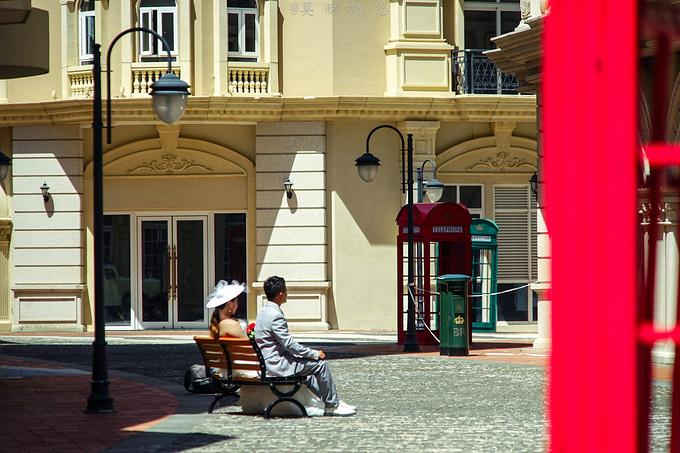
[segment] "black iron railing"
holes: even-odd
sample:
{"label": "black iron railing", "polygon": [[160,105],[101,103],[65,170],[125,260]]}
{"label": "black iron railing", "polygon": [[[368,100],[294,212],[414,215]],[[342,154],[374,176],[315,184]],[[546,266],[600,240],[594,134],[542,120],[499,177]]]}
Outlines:
{"label": "black iron railing", "polygon": [[452,90],[458,94],[517,94],[519,83],[513,74],[502,73],[489,58],[483,55],[484,50],[478,49],[452,50]]}

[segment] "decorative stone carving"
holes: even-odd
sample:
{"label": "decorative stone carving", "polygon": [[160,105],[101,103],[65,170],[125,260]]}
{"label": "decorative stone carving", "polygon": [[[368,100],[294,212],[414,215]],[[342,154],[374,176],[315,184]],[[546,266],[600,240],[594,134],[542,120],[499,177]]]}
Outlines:
{"label": "decorative stone carving", "polygon": [[537,167],[523,159],[515,157],[510,157],[510,153],[501,151],[497,153],[495,158],[486,158],[466,168],[469,171],[478,168],[486,168],[494,170],[500,170],[520,168],[525,166],[534,169]]}
{"label": "decorative stone carving", "polygon": [[205,171],[212,172],[213,170],[192,160],[183,159],[179,160],[177,154],[164,154],[160,160],[160,161],[156,159],[148,162],[146,162],[139,166],[128,170],[128,174],[145,173],[157,173],[164,174],[183,173],[193,169],[200,169]]}
{"label": "decorative stone carving", "polygon": [[9,243],[11,238],[12,228],[12,224],[10,223],[0,223],[0,243]]}

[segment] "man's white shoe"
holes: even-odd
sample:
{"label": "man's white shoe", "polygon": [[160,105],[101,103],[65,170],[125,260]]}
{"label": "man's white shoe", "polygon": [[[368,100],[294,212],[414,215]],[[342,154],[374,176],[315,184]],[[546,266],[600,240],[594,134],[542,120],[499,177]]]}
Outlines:
{"label": "man's white shoe", "polygon": [[327,407],[325,410],[324,415],[335,416],[349,416],[357,414],[355,409],[341,401],[340,401],[339,405],[335,408],[331,407]]}
{"label": "man's white shoe", "polygon": [[344,405],[345,407],[356,411],[357,408],[355,406],[351,405],[348,404],[341,400],[339,403],[339,405]]}

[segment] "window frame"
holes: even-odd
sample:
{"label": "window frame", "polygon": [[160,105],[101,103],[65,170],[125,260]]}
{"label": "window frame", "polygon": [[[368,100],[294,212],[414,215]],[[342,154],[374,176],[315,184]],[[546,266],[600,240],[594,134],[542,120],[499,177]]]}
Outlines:
{"label": "window frame", "polygon": [[[468,11],[494,11],[495,13],[496,36],[502,35],[501,24],[502,26],[501,18],[502,12],[521,12],[520,4],[519,0],[515,3],[505,2],[501,2],[501,0],[497,0],[494,2],[465,1],[463,11],[463,15]],[[464,43],[463,49],[464,48],[469,50],[468,43]],[[465,21],[464,16],[462,21]]]}
{"label": "window frame", "polygon": [[78,14],[79,50],[79,60],[81,64],[87,64],[92,62],[94,58],[93,53],[86,52],[93,49],[88,49],[87,24],[88,19],[91,18],[93,35],[96,31],[95,14],[95,10],[87,11],[83,11],[79,10]]}
{"label": "window frame", "polygon": [[481,218],[484,218],[485,206],[485,184],[475,183],[453,183],[449,184],[445,184],[445,187],[456,187],[456,203],[460,203],[460,187],[479,187],[481,192],[480,194],[481,200],[481,208],[470,208],[466,206],[471,215],[477,215]]}
{"label": "window frame", "polygon": [[[242,58],[250,58],[259,59],[259,2],[256,2],[257,8],[239,8],[227,6],[227,57]],[[254,36],[255,40],[254,47],[255,49],[252,53],[245,50],[246,31],[245,30],[245,16],[249,14],[254,15],[255,21],[255,31]],[[229,51],[229,36],[228,31],[230,14],[236,14],[238,19],[238,43],[239,49],[244,49],[241,51]]]}
{"label": "window frame", "polygon": [[[169,51],[172,56],[177,56],[178,40],[178,20],[177,7],[175,3],[175,6],[167,6],[139,7],[139,26],[143,26],[144,20],[143,18],[145,14],[149,14],[149,24],[148,28],[163,36],[163,26],[162,15],[170,13],[173,19],[173,49]],[[139,48],[139,57],[160,57],[167,52],[162,42],[158,41],[158,46],[157,53],[154,53],[153,45],[157,38],[150,33],[140,33]],[[156,12],[157,27],[154,29],[152,22],[154,12]],[[143,50],[146,43],[148,50]]]}

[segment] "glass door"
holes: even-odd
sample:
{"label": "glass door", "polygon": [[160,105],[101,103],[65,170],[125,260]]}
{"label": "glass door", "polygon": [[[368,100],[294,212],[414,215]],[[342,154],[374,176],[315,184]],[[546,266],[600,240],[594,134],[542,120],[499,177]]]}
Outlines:
{"label": "glass door", "polygon": [[138,285],[141,296],[141,323],[144,328],[171,328],[171,308],[170,303],[171,277],[170,273],[172,253],[171,238],[171,217],[144,218],[138,218],[139,232],[139,264]]}
{"label": "glass door", "polygon": [[203,216],[138,217],[139,263],[138,285],[141,296],[141,323],[144,329],[165,328],[205,328],[207,320],[204,299],[206,293],[207,275],[207,218]]}
{"label": "glass door", "polygon": [[173,240],[171,258],[171,300],[173,308],[173,328],[205,328],[207,320],[204,304],[207,282],[207,217],[173,217]]}
{"label": "glass door", "polygon": [[472,273],[472,289],[471,293],[472,301],[472,326],[475,331],[495,331],[495,318],[496,308],[495,283],[493,279],[493,253],[492,249],[478,248],[473,250]]}

